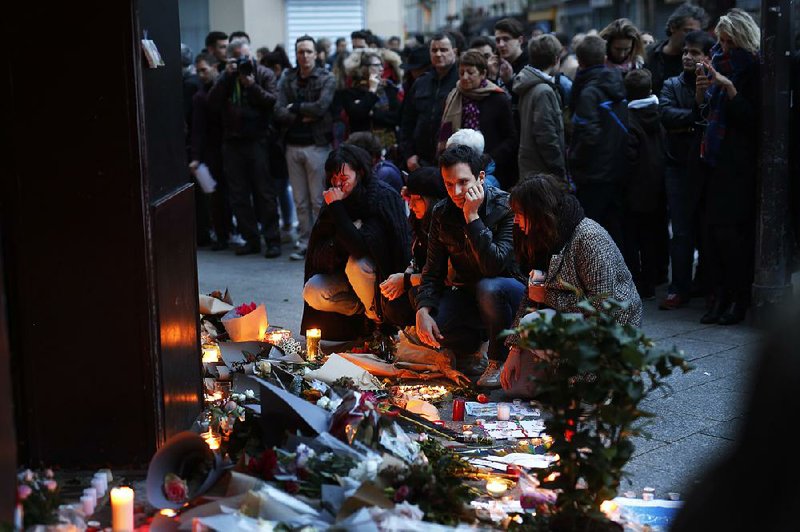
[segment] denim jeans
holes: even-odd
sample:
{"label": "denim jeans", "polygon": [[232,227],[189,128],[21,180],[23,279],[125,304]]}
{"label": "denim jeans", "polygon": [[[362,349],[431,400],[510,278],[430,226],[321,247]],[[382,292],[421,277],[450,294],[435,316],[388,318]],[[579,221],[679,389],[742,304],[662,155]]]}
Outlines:
{"label": "denim jeans", "polygon": [[350,256],[343,272],[313,275],[305,284],[303,290],[303,298],[312,308],[323,311],[334,312],[350,316],[364,312],[368,318],[374,321],[378,319],[376,311],[376,276],[374,264],[370,258],[356,259]]}
{"label": "denim jeans", "polygon": [[697,199],[689,181],[690,177],[686,168],[669,166],[665,170],[665,184],[672,231],[672,236],[670,242],[670,256],[672,268],[672,278],[667,292],[688,298],[690,294],[692,283],[692,271],[694,254],[697,210]]}
{"label": "denim jeans", "polygon": [[488,349],[488,359],[503,362],[509,353],[498,335],[512,325],[513,319],[523,297],[525,286],[514,278],[497,277],[481,279],[474,287],[462,287],[444,290],[435,319],[442,337],[441,346],[452,349],[458,356],[472,353],[478,349],[485,333],[488,333],[489,344]]}

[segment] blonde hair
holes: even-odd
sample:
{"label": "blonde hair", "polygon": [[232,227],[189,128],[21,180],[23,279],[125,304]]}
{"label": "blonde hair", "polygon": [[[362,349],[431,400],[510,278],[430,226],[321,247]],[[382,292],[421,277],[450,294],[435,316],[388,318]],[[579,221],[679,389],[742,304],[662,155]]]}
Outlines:
{"label": "blonde hair", "polygon": [[734,8],[720,18],[715,28],[715,32],[719,38],[720,32],[724,32],[730,36],[735,46],[756,54],[760,49],[760,29],[752,17],[746,12],[738,8]]}

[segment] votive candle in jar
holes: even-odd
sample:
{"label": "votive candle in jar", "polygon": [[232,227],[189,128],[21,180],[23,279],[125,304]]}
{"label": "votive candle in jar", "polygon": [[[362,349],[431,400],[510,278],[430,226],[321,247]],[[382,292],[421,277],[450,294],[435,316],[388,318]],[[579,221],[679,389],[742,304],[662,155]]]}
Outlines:
{"label": "votive candle in jar", "polygon": [[321,337],[321,329],[308,329],[306,332],[306,337],[307,351],[306,360],[309,362],[315,362],[319,353]]}
{"label": "votive candle in jar", "polygon": [[510,417],[510,405],[506,403],[499,403],[497,406],[497,417],[498,421],[508,421]]}
{"label": "votive candle in jar", "polygon": [[508,484],[504,480],[497,478],[492,478],[488,479],[486,486],[487,492],[493,497],[500,497],[504,495],[508,489]]}

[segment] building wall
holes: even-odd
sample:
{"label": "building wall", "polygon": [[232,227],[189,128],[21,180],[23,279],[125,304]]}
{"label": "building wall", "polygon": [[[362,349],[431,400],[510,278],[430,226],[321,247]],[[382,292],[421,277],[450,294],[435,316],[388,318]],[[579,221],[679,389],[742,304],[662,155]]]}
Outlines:
{"label": "building wall", "polygon": [[403,0],[366,0],[366,25],[373,33],[382,37],[387,38],[394,35],[400,36],[404,44],[404,37],[405,29],[403,7]]}

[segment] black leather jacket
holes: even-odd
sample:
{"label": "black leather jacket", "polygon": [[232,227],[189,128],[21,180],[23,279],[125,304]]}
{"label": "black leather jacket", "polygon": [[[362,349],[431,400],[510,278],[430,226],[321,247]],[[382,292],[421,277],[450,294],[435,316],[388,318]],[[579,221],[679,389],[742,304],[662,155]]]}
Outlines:
{"label": "black leather jacket", "polygon": [[701,119],[700,111],[695,101],[695,95],[694,80],[687,78],[683,72],[679,75],[668,79],[664,83],[659,99],[662,123],[667,132],[668,164],[675,166],[686,166],[697,136],[701,133],[698,123]]}
{"label": "black leather jacket", "polygon": [[510,207],[509,193],[485,184],[485,199],[479,210],[479,219],[467,224],[462,211],[448,198],[442,200],[434,206],[431,217],[427,259],[417,297],[417,308],[428,307],[435,311],[448,276],[448,264],[452,267],[453,275],[450,279],[453,285],[471,287],[483,278],[494,277],[512,277],[523,280],[515,260],[513,246],[513,213]]}

